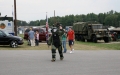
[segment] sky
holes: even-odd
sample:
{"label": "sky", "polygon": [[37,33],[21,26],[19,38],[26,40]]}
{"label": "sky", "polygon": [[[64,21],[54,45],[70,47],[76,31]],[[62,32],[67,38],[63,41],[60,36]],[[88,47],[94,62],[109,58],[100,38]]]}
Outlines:
{"label": "sky", "polygon": [[[84,14],[93,13],[97,14],[107,12],[111,10],[113,10],[119,12],[120,12],[120,7],[119,9],[120,5],[120,0],[16,0],[16,8],[17,18],[18,20],[22,20],[28,22],[38,20],[46,19],[46,11],[47,13],[48,18],[53,17],[54,17],[54,9],[55,11],[55,16],[59,16],[61,17],[67,15],[77,15]],[[7,15],[8,17],[12,17],[12,13],[14,10],[14,0],[0,0],[0,8],[1,16],[3,16]]]}

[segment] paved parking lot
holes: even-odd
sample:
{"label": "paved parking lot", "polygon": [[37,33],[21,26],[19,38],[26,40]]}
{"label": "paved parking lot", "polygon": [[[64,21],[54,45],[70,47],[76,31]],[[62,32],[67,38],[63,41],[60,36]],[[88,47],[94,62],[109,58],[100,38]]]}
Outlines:
{"label": "paved parking lot", "polygon": [[119,75],[120,73],[120,51],[118,50],[78,50],[73,54],[69,54],[69,52],[64,54],[65,59],[62,62],[59,58],[59,56],[58,51],[56,55],[57,55],[56,62],[51,62],[51,51],[49,50],[0,50],[0,75]]}

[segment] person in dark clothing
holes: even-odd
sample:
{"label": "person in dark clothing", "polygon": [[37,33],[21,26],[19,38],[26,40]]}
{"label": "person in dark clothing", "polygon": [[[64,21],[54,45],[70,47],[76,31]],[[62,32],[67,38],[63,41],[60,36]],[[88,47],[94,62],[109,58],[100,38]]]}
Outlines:
{"label": "person in dark clothing", "polygon": [[51,30],[52,34],[49,38],[48,41],[48,45],[51,45],[52,59],[51,61],[54,62],[56,59],[56,50],[57,48],[60,56],[60,60],[63,60],[64,57],[62,51],[62,36],[64,33],[64,29],[63,31],[62,26],[59,26],[59,28],[54,28]]}

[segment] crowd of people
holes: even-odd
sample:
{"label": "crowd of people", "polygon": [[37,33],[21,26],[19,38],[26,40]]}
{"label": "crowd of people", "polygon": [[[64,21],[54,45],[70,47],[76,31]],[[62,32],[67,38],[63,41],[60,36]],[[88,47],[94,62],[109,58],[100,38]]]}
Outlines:
{"label": "crowd of people", "polygon": [[30,31],[28,33],[28,38],[29,38],[28,42],[29,42],[31,46],[39,46],[39,33],[37,29],[35,32],[31,29],[33,28],[30,28]]}
{"label": "crowd of people", "polygon": [[[63,53],[66,53],[67,51],[67,46],[66,48],[67,41],[70,48],[70,53],[74,53],[74,48],[73,48],[75,36],[74,37],[74,32],[71,27],[69,27],[69,31],[67,33],[65,29],[64,30],[64,34],[62,36],[62,43]],[[31,27],[30,30],[28,33],[29,40],[30,46],[39,46],[39,33],[37,30],[34,32]]]}
{"label": "crowd of people", "polygon": [[[57,48],[60,56],[60,60],[63,60],[64,56],[63,57],[63,53],[66,53],[67,51],[66,43],[68,42],[68,44],[70,48],[70,54],[73,53],[74,53],[74,47],[73,49],[74,41],[75,37],[74,32],[71,27],[69,27],[69,31],[67,33],[66,30],[63,29],[61,25],[60,24],[57,30],[54,28],[51,30],[52,34],[47,40],[48,47],[49,46],[51,46],[52,60],[50,61],[54,62],[56,59],[56,50]],[[39,46],[39,32],[37,31],[34,32],[31,27],[30,30],[28,33],[28,35],[31,47],[32,46]]]}

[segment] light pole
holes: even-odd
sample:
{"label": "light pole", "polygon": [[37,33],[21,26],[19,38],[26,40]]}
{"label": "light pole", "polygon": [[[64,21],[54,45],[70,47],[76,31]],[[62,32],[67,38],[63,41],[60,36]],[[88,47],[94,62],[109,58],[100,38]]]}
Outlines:
{"label": "light pole", "polygon": [[15,13],[14,17],[15,16],[14,24],[15,28],[14,26],[15,35],[17,36],[17,24],[16,11],[16,0],[14,0],[14,15]]}
{"label": "light pole", "polygon": [[54,12],[54,24],[56,24],[55,12],[55,9]]}

